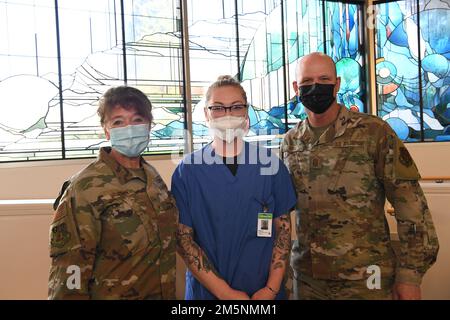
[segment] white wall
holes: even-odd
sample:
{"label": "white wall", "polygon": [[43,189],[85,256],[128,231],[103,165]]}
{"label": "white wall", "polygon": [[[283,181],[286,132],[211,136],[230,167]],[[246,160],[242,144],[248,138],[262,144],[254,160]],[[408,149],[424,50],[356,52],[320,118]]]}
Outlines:
{"label": "white wall", "polygon": [[0,206],[0,299],[46,299],[46,293],[48,274],[50,261],[48,251],[48,243],[49,225],[52,219],[52,211],[50,205],[31,206],[22,205],[20,206]]}
{"label": "white wall", "polygon": [[450,202],[450,181],[444,185],[439,185],[433,184],[428,186],[423,184],[424,191],[426,194],[430,209],[432,214],[440,244],[440,249],[436,265],[431,268],[424,278],[422,288],[424,293],[424,297],[428,299],[445,299],[450,300],[450,220],[450,212],[449,208]]}

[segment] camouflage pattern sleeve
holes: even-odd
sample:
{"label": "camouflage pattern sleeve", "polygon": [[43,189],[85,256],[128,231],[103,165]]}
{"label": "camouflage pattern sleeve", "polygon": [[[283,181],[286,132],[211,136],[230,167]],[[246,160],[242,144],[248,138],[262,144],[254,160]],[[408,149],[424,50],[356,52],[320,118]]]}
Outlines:
{"label": "camouflage pattern sleeve", "polygon": [[62,197],[57,208],[53,221],[50,228],[50,251],[51,263],[48,287],[48,299],[90,299],[89,288],[95,257],[96,247],[101,226],[100,220],[96,219],[92,207],[86,202],[82,200],[81,193],[69,187]]}
{"label": "camouflage pattern sleeve", "polygon": [[162,241],[162,252],[160,258],[160,263],[161,285],[163,299],[174,300],[176,299],[176,228],[178,224],[178,211],[174,197],[166,189],[168,196],[165,201],[161,201],[161,209],[159,221],[159,227],[160,237]]}
{"label": "camouflage pattern sleeve", "polygon": [[147,185],[147,192],[150,198],[152,204],[158,212],[156,224],[157,223],[162,246],[159,263],[160,267],[162,299],[172,300],[176,299],[176,233],[178,222],[178,210],[174,196],[168,189],[158,172],[151,166],[146,164],[146,168],[148,176],[148,181],[153,181]]}
{"label": "camouflage pattern sleeve", "polygon": [[418,181],[420,177],[417,167],[405,146],[388,124],[385,124],[377,140],[375,171],[379,180],[383,182],[387,198],[394,208],[397,222],[397,230],[400,242],[400,249],[397,255],[396,282],[420,285],[423,276],[436,260],[439,247],[438,239],[424,193]]}

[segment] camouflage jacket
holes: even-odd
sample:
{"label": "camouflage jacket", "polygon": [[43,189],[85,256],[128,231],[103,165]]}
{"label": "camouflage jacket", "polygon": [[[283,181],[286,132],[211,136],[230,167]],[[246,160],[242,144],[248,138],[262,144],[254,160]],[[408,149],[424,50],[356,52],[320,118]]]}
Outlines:
{"label": "camouflage jacket", "polygon": [[[296,220],[296,231],[298,239],[293,244],[291,263],[295,276],[302,272],[317,279],[340,280],[358,280],[368,278],[367,267],[374,264],[380,267],[382,276],[395,276],[398,282],[420,284],[423,275],[436,259],[439,246],[431,216],[422,190],[418,182],[420,178],[416,165],[404,145],[387,123],[376,117],[361,113],[352,112],[341,106],[337,119],[313,144],[313,133],[307,120],[302,121],[286,134],[281,148],[285,162],[292,175],[298,196]],[[400,242],[400,249],[397,256],[393,253],[384,207],[386,197],[394,207]]]}
{"label": "camouflage jacket", "polygon": [[[56,212],[50,230],[50,255],[52,259],[49,280],[49,299],[175,299],[175,237],[178,215],[174,200],[163,181],[155,169],[141,158],[143,170],[129,170],[123,167],[110,156],[110,148],[102,148],[97,160],[70,179],[70,183],[65,184],[66,190],[62,190]],[[73,268],[79,268],[79,283],[76,279],[77,275]]]}

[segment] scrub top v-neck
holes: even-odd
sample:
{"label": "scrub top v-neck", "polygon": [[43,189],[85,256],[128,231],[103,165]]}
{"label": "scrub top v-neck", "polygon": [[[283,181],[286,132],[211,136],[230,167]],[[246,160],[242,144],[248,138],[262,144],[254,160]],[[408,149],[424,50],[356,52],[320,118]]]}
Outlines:
{"label": "scrub top v-neck", "polygon": [[[269,275],[273,247],[275,236],[275,228],[273,223],[271,237],[257,237],[258,214],[265,211],[273,214],[273,219],[289,212],[296,202],[296,196],[289,173],[281,160],[267,149],[262,153],[256,145],[245,143],[243,149],[237,158],[238,169],[235,176],[225,165],[221,156],[216,155],[210,144],[184,158],[175,171],[172,177],[172,191],[177,203],[180,215],[180,223],[194,229],[194,241],[202,248],[221,277],[234,289],[244,291],[250,296],[265,286]],[[186,299],[216,299],[213,295],[195,279],[188,269],[186,276]],[[285,292],[281,290],[277,298],[284,298]]]}
{"label": "scrub top v-neck", "polygon": [[236,156],[232,157],[223,157],[223,162],[233,175],[235,177],[238,169],[238,157]]}

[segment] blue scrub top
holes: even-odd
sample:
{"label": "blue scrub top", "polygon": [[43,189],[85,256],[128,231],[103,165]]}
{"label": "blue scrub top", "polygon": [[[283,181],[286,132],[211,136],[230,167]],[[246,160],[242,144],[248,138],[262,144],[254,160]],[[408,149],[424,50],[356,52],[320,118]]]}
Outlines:
{"label": "blue scrub top", "polygon": [[[223,158],[215,153],[210,143],[199,151],[186,156],[176,169],[172,177],[172,192],[175,197],[180,216],[180,223],[193,228],[195,241],[205,252],[210,261],[223,279],[234,289],[246,292],[250,296],[265,286],[268,279],[275,236],[275,224],[272,222],[272,237],[257,237],[257,214],[263,212],[263,206],[268,207],[268,212],[273,214],[273,219],[290,212],[296,203],[296,195],[288,170],[280,159],[269,150],[246,142],[242,151],[238,158],[238,169],[235,177],[223,162]],[[196,299],[216,299],[187,269],[185,298],[189,300]],[[286,299],[283,286],[276,299]]]}

